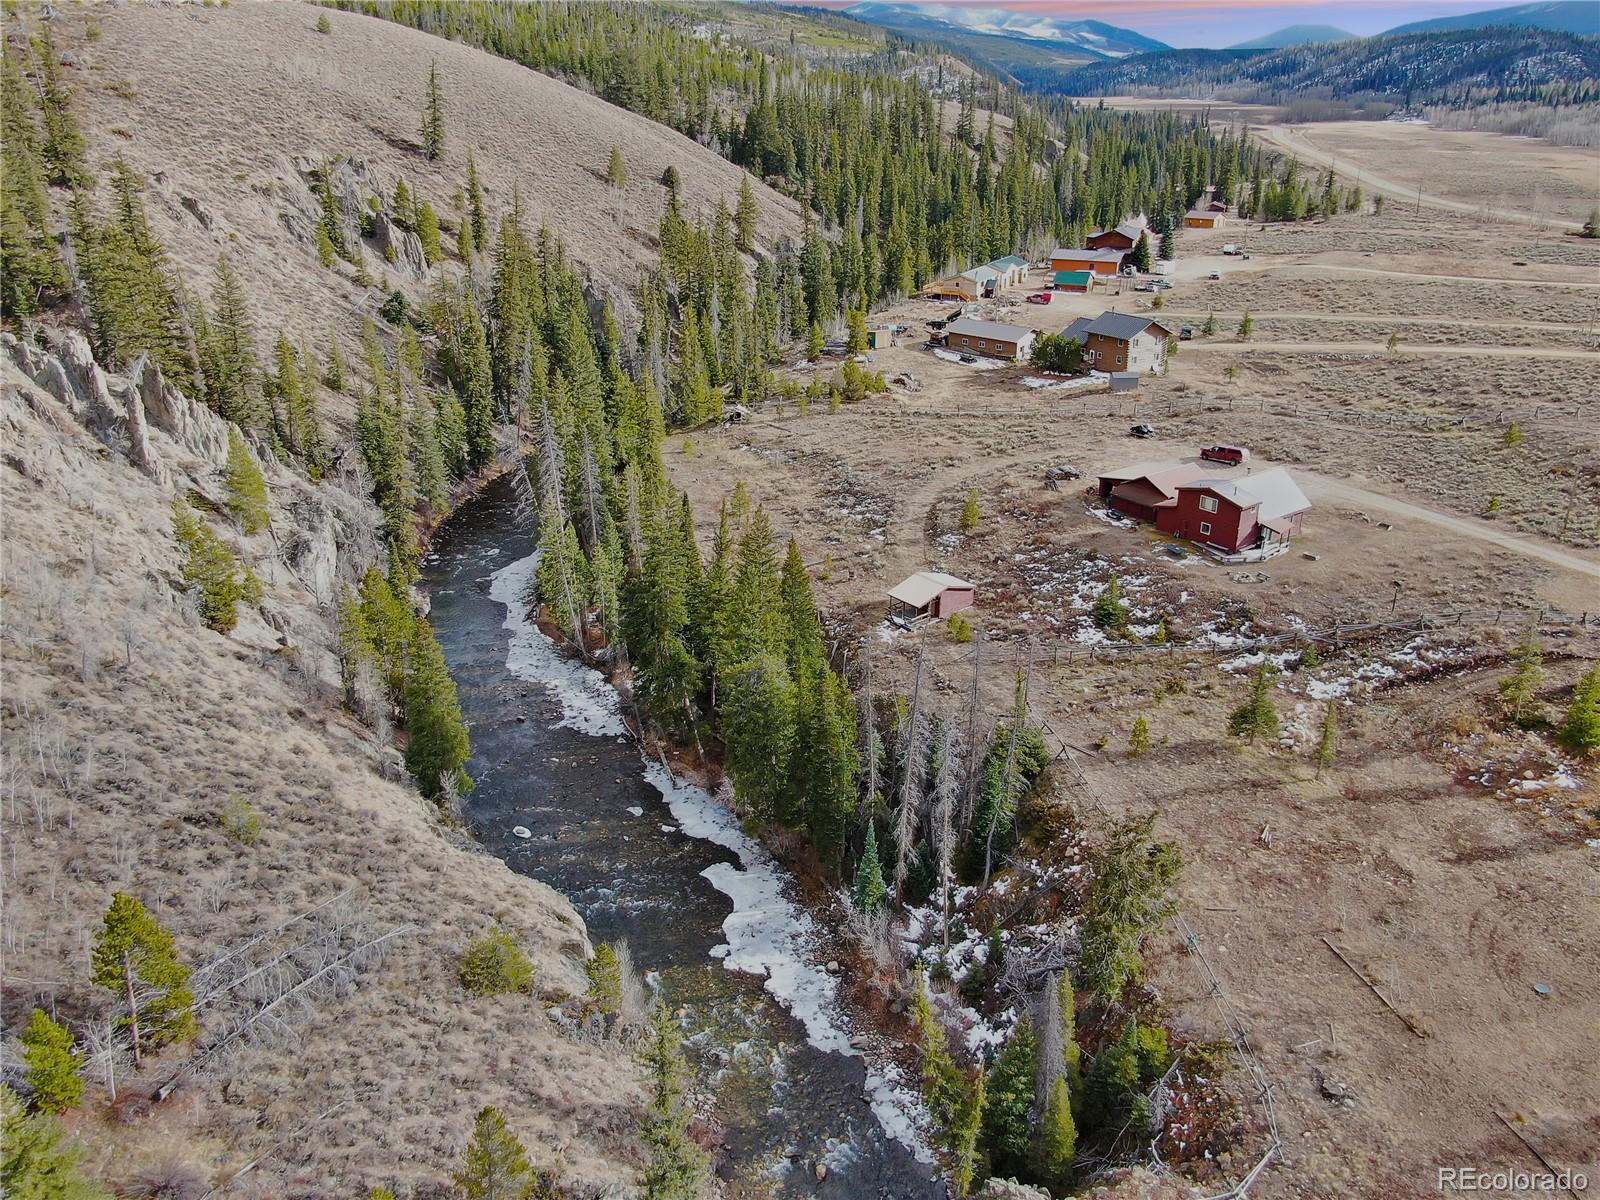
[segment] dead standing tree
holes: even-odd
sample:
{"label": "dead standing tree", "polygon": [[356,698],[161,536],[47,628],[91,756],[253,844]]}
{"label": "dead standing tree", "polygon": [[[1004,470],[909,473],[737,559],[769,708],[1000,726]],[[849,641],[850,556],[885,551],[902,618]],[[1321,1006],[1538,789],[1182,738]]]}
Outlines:
{"label": "dead standing tree", "polygon": [[1033,647],[1031,638],[1024,648],[1024,663],[1018,674],[1016,706],[1011,723],[1000,783],[1000,799],[986,830],[985,861],[982,885],[986,891],[991,877],[995,834],[1003,820],[1015,820],[1017,773],[1017,752],[1020,735],[1027,718]]}
{"label": "dead standing tree", "polygon": [[959,730],[950,723],[941,721],[936,746],[936,768],[933,792],[932,831],[936,855],[936,873],[941,919],[942,944],[948,950],[953,856],[957,834],[954,822],[957,794],[960,784],[962,749]]}
{"label": "dead standing tree", "polygon": [[926,651],[919,645],[910,705],[901,738],[902,766],[896,820],[896,837],[894,883],[896,904],[902,904],[912,844],[920,818],[926,750],[926,724],[923,714],[923,682],[926,666]]}

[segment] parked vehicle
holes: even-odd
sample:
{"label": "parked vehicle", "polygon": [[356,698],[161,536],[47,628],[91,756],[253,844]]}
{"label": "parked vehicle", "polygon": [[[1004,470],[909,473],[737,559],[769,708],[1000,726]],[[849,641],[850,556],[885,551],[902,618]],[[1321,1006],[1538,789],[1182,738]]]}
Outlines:
{"label": "parked vehicle", "polygon": [[1051,303],[1053,298],[1053,294],[1049,292],[1041,292],[1027,295],[1026,299],[1027,303],[1047,305]]}
{"label": "parked vehicle", "polygon": [[1208,276],[1209,280],[1214,281],[1220,281],[1222,278],[1221,272],[1213,271]]}
{"label": "parked vehicle", "polygon": [[964,353],[959,356],[959,361],[963,364],[971,365],[977,363],[978,359],[976,355],[968,353]]}
{"label": "parked vehicle", "polygon": [[1201,448],[1200,457],[1205,460],[1233,465],[1239,465],[1248,461],[1250,457],[1249,450],[1241,446],[1222,444]]}
{"label": "parked vehicle", "polygon": [[1179,336],[1180,340],[1192,340],[1195,332],[1193,325],[1185,325],[1181,328]]}
{"label": "parked vehicle", "polygon": [[1156,432],[1155,428],[1148,424],[1141,423],[1133,426],[1130,430],[1130,435],[1139,438],[1147,438],[1155,436]]}
{"label": "parked vehicle", "polygon": [[1243,260],[1250,260],[1251,256],[1249,252],[1243,252],[1241,256]]}
{"label": "parked vehicle", "polygon": [[1228,256],[1239,256],[1243,254],[1244,250],[1243,246],[1230,243],[1225,243],[1222,248],[1223,255]]}
{"label": "parked vehicle", "polygon": [[1153,292],[1157,290],[1155,283],[1147,281],[1135,284],[1133,290],[1137,292]]}
{"label": "parked vehicle", "polygon": [[1173,283],[1169,280],[1159,278],[1150,281],[1150,284],[1153,289],[1162,291],[1169,290],[1173,287]]}

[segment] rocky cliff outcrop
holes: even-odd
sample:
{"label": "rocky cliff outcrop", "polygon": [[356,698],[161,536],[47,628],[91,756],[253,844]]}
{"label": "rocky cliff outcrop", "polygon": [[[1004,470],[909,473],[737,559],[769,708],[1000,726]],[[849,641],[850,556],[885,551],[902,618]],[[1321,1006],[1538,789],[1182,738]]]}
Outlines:
{"label": "rocky cliff outcrop", "polygon": [[[626,1144],[638,1095],[628,1052],[566,1035],[548,1019],[541,995],[472,999],[456,979],[460,952],[472,938],[500,924],[530,953],[541,992],[565,995],[585,990],[586,928],[564,897],[509,870],[446,826],[406,779],[400,752],[340,709],[332,609],[338,585],[372,560],[377,513],[333,479],[316,485],[264,455],[272,529],[248,539],[213,517],[213,527],[257,568],[265,594],[224,637],[195,618],[169,513],[177,494],[221,496],[228,423],[172,386],[146,358],[126,374],[102,371],[79,334],[61,333],[45,344],[0,333],[0,511],[4,512],[6,604],[0,614],[0,727],[13,784],[31,801],[0,810],[5,836],[28,844],[7,873],[8,998],[15,1013],[40,1004],[83,1030],[107,1011],[107,994],[91,983],[85,943],[114,891],[134,892],[160,913],[186,962],[211,964],[332,899],[362,929],[391,931],[388,948],[341,985],[285,1005],[281,1038],[243,1041],[190,1076],[178,1069],[227,1030],[229,1019],[206,1009],[197,1046],[169,1049],[139,1072],[119,1071],[120,1118],[108,1118],[98,1073],[74,1127],[91,1148],[90,1171],[122,1185],[177,1147],[197,1193],[224,1183],[248,1163],[259,1194],[299,1198],[364,1194],[379,1182],[408,1195],[443,1194],[478,1107],[502,1106],[541,1167],[557,1167],[585,1195],[601,1195],[633,1176]],[[260,828],[243,838],[222,814],[243,804]],[[143,1098],[176,1078],[172,1099]]]}

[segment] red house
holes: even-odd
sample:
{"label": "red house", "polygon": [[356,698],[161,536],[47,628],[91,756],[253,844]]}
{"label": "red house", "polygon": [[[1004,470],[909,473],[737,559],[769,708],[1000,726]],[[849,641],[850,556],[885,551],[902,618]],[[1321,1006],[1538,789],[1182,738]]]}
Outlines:
{"label": "red house", "polygon": [[1230,553],[1289,539],[1302,531],[1304,514],[1311,505],[1283,467],[1235,479],[1203,478],[1177,485],[1175,500],[1156,509],[1155,520],[1158,530]]}

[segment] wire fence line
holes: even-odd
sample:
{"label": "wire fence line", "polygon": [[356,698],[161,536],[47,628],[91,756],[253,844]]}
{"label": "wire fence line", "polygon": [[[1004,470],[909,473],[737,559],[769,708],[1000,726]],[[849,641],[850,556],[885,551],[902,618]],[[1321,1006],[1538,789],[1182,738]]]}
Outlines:
{"label": "wire fence line", "polygon": [[[1238,1059],[1248,1076],[1260,1109],[1267,1140],[1263,1151],[1250,1169],[1227,1190],[1207,1195],[1206,1200],[1241,1200],[1281,1152],[1282,1140],[1273,1093],[1274,1085],[1254,1049],[1247,1025],[1229,997],[1181,907],[1176,907],[1173,917],[1187,957],[1191,960],[1203,981],[1206,997],[1213,1005]],[[1103,795],[1080,766],[1071,747],[1057,735],[1063,746],[1055,761],[1069,767],[1073,776],[1069,786],[1081,789],[1089,805],[1106,821],[1114,820]],[[1150,1156],[1156,1170],[1171,1175],[1173,1170],[1163,1161],[1156,1148],[1160,1132],[1157,1128],[1150,1144]],[[1173,1075],[1170,1070],[1157,1087],[1165,1086]],[[1153,1111],[1163,1111],[1163,1106],[1158,1104]]]}
{"label": "wire fence line", "polygon": [[[1110,641],[1090,643],[1075,642],[1069,632],[1050,639],[1029,636],[1040,648],[1033,660],[1036,665],[1070,665],[1082,662],[1104,663],[1127,657],[1152,656],[1168,658],[1223,658],[1260,651],[1317,644],[1341,650],[1346,642],[1355,642],[1374,634],[1431,632],[1451,628],[1488,625],[1520,629],[1555,626],[1600,631],[1600,611],[1571,613],[1555,609],[1504,606],[1497,608],[1443,610],[1390,619],[1340,623],[1228,641],[1203,643]],[[1001,642],[998,638],[985,637],[986,644]]]}

